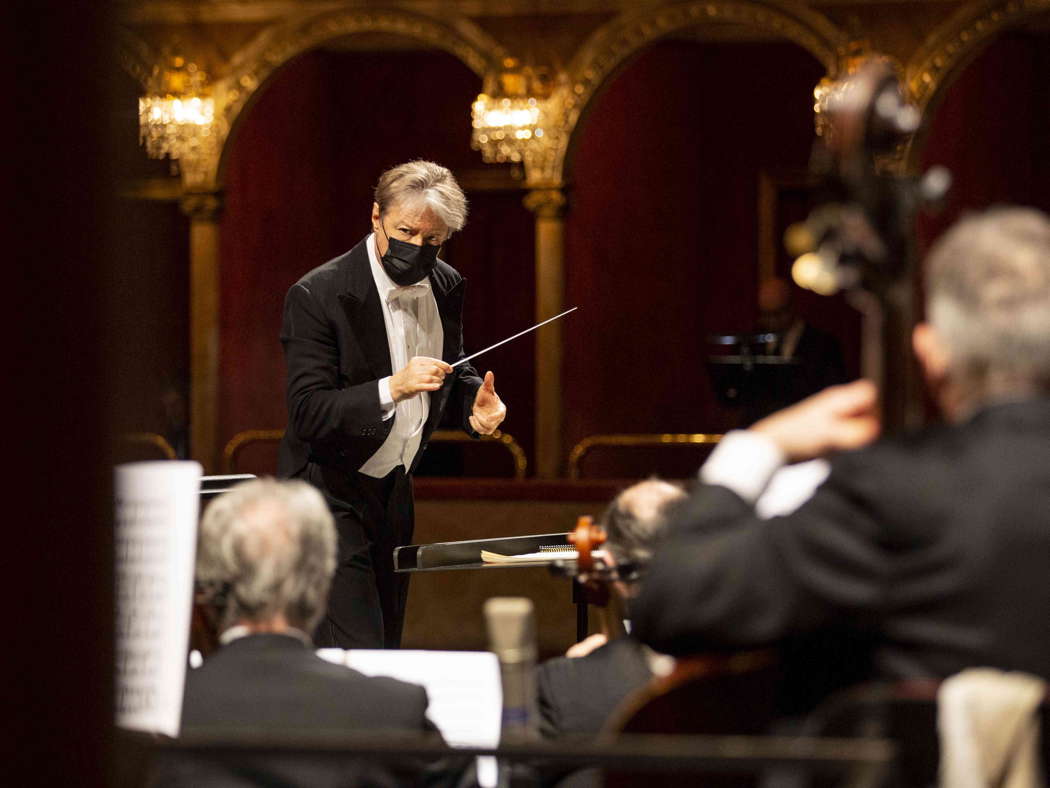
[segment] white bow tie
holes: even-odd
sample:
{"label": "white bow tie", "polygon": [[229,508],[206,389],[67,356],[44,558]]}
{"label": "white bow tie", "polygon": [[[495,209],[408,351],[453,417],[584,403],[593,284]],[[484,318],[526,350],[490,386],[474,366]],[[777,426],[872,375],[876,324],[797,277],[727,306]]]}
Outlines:
{"label": "white bow tie", "polygon": [[429,284],[414,284],[412,285],[394,288],[389,291],[387,295],[387,303],[391,305],[399,305],[403,307],[424,297],[430,290]]}

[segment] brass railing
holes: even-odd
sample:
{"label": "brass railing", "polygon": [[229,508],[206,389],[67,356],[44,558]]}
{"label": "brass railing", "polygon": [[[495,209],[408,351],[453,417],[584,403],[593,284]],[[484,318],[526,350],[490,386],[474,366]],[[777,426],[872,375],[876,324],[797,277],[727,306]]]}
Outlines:
{"label": "brass railing", "polygon": [[121,438],[126,442],[150,445],[160,450],[164,455],[165,459],[172,460],[177,459],[177,453],[168,440],[163,436],[159,434],[151,432],[134,432],[122,434]]}
{"label": "brass railing", "polygon": [[717,444],[722,438],[723,434],[693,433],[633,433],[629,434],[600,434],[589,436],[578,442],[571,450],[568,459],[568,478],[577,481],[580,477],[580,465],[584,456],[593,448],[597,446],[632,447],[655,447],[673,445],[690,445]]}
{"label": "brass railing", "polygon": [[[237,457],[244,448],[254,443],[280,441],[284,434],[284,430],[245,430],[234,435],[227,443],[223,451],[223,466],[226,473],[236,472]],[[514,466],[514,479],[519,480],[526,478],[527,460],[524,450],[510,434],[497,430],[492,435],[480,437],[483,442],[498,442],[510,453]],[[433,442],[464,443],[472,443],[474,439],[461,432],[454,430],[435,430],[430,439]]]}

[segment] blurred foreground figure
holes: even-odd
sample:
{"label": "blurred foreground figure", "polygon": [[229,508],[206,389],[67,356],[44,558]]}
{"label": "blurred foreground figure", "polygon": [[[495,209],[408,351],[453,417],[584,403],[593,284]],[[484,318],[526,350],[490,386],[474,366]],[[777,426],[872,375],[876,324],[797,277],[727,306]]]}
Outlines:
{"label": "blurred foreground figure", "polygon": [[[718,648],[749,647],[807,633],[835,631],[842,647],[865,646],[867,678],[945,677],[969,666],[989,666],[1050,677],[1050,333],[1050,219],[1035,210],[1003,207],[960,221],[937,243],[926,262],[927,323],[916,326],[912,342],[931,393],[949,422],[911,436],[877,441],[876,390],[866,381],[834,387],[726,437],[701,470],[701,484],[671,525],[671,532],[654,559],[639,597],[632,606],[635,635],[658,651],[680,655]],[[770,506],[762,503],[788,473],[810,481],[805,491],[795,485]],[[827,460],[781,469],[786,465],[839,452]],[[788,681],[807,682],[812,663]]]}
{"label": "blurred foreground figure", "polygon": [[[323,613],[336,559],[336,535],[332,516],[319,492],[303,481],[255,480],[241,484],[215,499],[207,508],[201,524],[197,564],[197,583],[208,591],[219,622],[221,648],[187,675],[182,722],[183,735],[242,731],[274,736],[364,731],[439,736],[426,716],[428,701],[424,688],[387,678],[371,677],[316,657],[308,634]],[[256,756],[233,762],[182,761],[166,772],[161,785],[300,785],[397,784],[406,776],[372,764]]]}
{"label": "blurred foreground figure", "polygon": [[[565,656],[549,660],[538,667],[537,685],[542,735],[554,739],[563,734],[597,734],[627,695],[648,683],[655,673],[667,673],[673,665],[673,659],[656,653],[630,636],[607,641],[606,635],[596,634],[572,647]],[[612,581],[610,592],[619,598],[620,608],[630,611],[630,600],[636,593],[639,577],[664,533],[669,508],[686,497],[681,488],[663,481],[652,479],[632,485],[617,496],[603,515],[601,523],[607,534],[605,548],[608,563],[616,568],[617,579]]]}

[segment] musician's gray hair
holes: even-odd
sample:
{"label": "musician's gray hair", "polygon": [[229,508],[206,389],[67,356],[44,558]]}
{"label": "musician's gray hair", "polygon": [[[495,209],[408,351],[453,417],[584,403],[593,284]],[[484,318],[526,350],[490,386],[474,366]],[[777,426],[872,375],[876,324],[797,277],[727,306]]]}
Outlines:
{"label": "musician's gray hair", "polygon": [[467,216],[467,201],[465,195],[452,174],[447,168],[430,161],[414,160],[388,170],[381,175],[375,189],[374,198],[379,207],[380,215],[385,215],[388,209],[396,203],[410,204],[418,200],[424,201],[448,228],[450,233],[460,230],[465,224]]}
{"label": "musician's gray hair", "polygon": [[950,358],[949,374],[973,405],[992,399],[1050,391],[1050,218],[1033,208],[997,207],[960,220],[935,245],[927,259],[926,283],[928,319],[947,347]]}
{"label": "musician's gray hair", "polygon": [[320,492],[304,482],[258,479],[242,483],[213,500],[206,509],[200,527],[196,571],[198,583],[223,597],[221,625],[224,629],[240,621],[259,623],[271,621],[282,612],[292,626],[312,631],[324,609],[336,560],[336,535],[333,519]]}

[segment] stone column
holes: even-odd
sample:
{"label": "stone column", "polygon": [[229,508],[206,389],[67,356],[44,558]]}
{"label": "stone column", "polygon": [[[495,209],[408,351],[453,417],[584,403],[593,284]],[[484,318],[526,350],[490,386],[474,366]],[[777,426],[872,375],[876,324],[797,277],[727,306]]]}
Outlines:
{"label": "stone column", "polygon": [[[536,340],[536,359],[535,398],[536,406],[535,449],[537,476],[546,479],[560,477],[564,466],[565,448],[563,444],[562,321],[556,321],[538,330]],[[562,190],[557,188],[532,189],[524,199],[524,204],[536,217],[535,244],[536,322],[563,312],[565,279],[564,262],[564,214],[566,199]]]}
{"label": "stone column", "polygon": [[190,456],[202,464],[206,474],[219,473],[218,417],[219,403],[219,316],[220,294],[219,267],[219,216],[222,206],[221,196],[217,191],[188,192],[181,198],[181,208],[190,220],[190,399]]}

